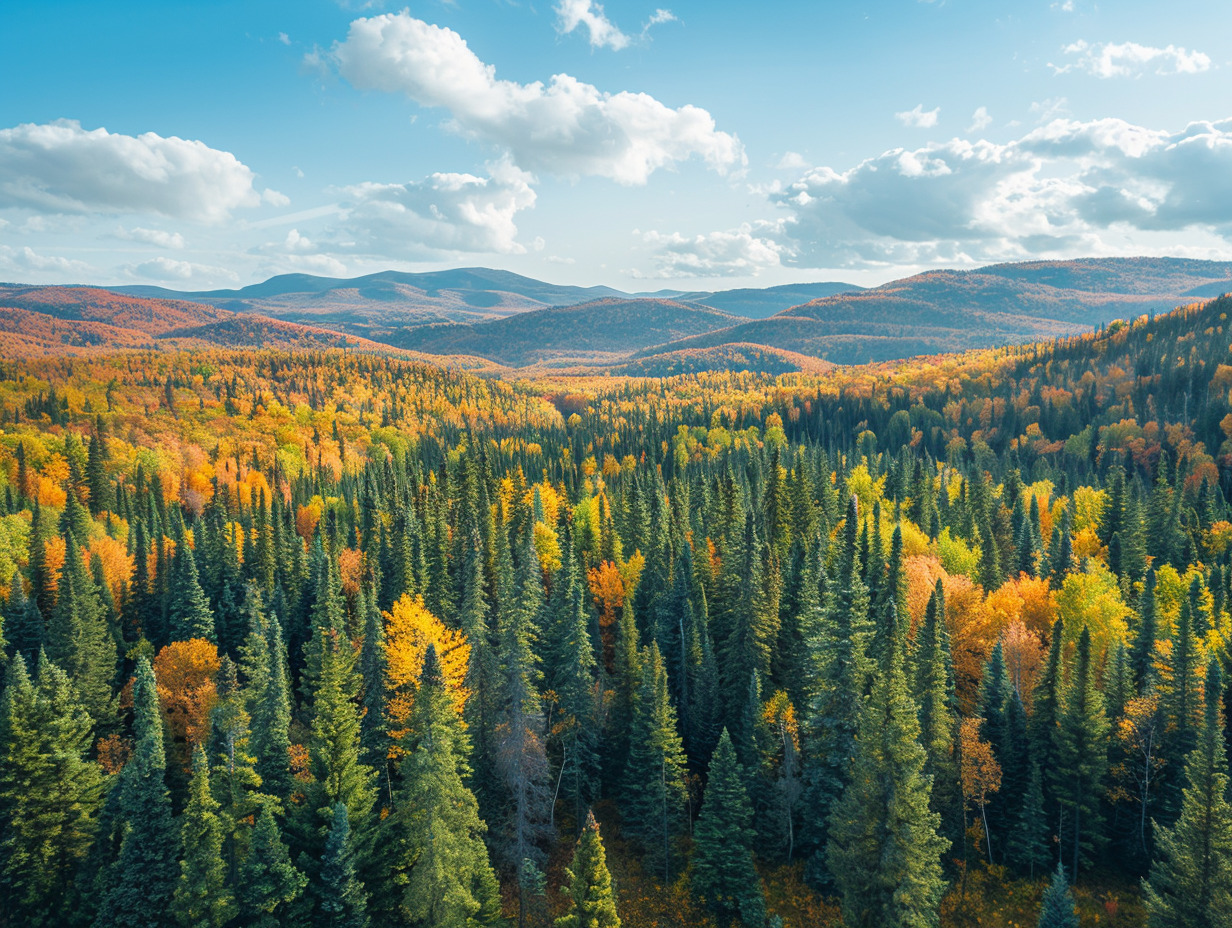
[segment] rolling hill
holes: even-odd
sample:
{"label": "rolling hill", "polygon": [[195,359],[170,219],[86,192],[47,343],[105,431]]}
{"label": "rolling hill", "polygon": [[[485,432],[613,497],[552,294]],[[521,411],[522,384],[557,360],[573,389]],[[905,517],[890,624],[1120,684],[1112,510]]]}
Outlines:
{"label": "rolling hill", "polygon": [[742,320],[708,307],[661,299],[614,299],[608,298],[570,307],[545,309],[471,326],[455,324],[431,325],[406,330],[394,343],[400,347],[433,354],[472,354],[514,367],[534,365],[565,366],[583,363],[606,364],[625,359],[648,344],[667,342],[730,327]]}

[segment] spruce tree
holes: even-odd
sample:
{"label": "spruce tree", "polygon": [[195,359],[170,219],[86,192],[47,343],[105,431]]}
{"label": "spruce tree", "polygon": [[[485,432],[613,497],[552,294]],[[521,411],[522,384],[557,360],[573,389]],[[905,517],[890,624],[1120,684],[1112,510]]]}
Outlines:
{"label": "spruce tree", "polygon": [[1098,690],[1091,660],[1091,638],[1089,628],[1084,626],[1078,645],[1070,682],[1063,701],[1063,708],[1055,736],[1057,765],[1054,771],[1055,789],[1066,818],[1066,831],[1061,837],[1071,857],[1071,878],[1076,880],[1081,860],[1089,858],[1102,839],[1101,803],[1103,791],[1102,782],[1107,769],[1109,725],[1105,712],[1103,693]]}
{"label": "spruce tree", "polygon": [[1037,928],[1080,928],[1069,884],[1062,865],[1058,864],[1051,881],[1043,896]]}
{"label": "spruce tree", "polygon": [[301,895],[307,883],[307,877],[294,867],[271,808],[271,803],[263,803],[252,832],[248,854],[242,865],[236,889],[242,917],[254,928],[279,928],[288,910]]}
{"label": "spruce tree", "polygon": [[182,521],[177,519],[176,550],[172,566],[174,580],[169,602],[168,626],[173,640],[181,641],[201,639],[216,643],[215,618],[209,604],[209,600],[201,586],[195,554],[188,544]]}
{"label": "spruce tree", "polygon": [[621,922],[618,916],[613,881],[607,866],[605,851],[600,835],[599,827],[592,813],[588,812],[586,821],[577,842],[571,864],[564,872],[569,883],[561,889],[567,896],[567,912],[555,920],[555,928],[620,928]]}
{"label": "spruce tree", "polygon": [[1229,777],[1222,714],[1223,682],[1218,663],[1212,659],[1207,672],[1204,718],[1197,745],[1189,755],[1185,767],[1185,786],[1179,819],[1173,827],[1156,829],[1156,856],[1143,889],[1151,928],[1225,928],[1232,923],[1232,806],[1228,798]]}
{"label": "spruce tree", "polygon": [[62,671],[45,658],[40,663],[36,682],[30,679],[23,656],[16,654],[9,665],[0,711],[0,895],[6,900],[4,914],[14,925],[47,926],[64,924],[64,916],[75,910],[77,868],[88,856],[96,830],[103,789],[102,773],[90,757],[92,722]]}
{"label": "spruce tree", "polygon": [[643,657],[642,681],[635,701],[628,760],[625,771],[622,808],[625,829],[641,846],[649,866],[662,873],[664,884],[670,883],[677,851],[676,845],[686,826],[685,816],[687,795],[684,779],[685,760],[674,709],[669,700],[666,674],[657,644],[653,642]]}
{"label": "spruce tree", "polygon": [[500,920],[499,889],[483,838],[486,827],[479,817],[476,799],[463,780],[468,771],[464,734],[446,688],[434,646],[427,648],[405,744],[407,752],[402,765],[402,786],[385,826],[395,865],[395,884],[403,888],[399,906],[404,917],[418,924],[457,926],[492,925]]}
{"label": "spruce tree", "polygon": [[66,557],[59,583],[56,604],[46,631],[46,646],[48,658],[67,674],[97,727],[112,724],[115,714],[115,701],[112,690],[117,662],[116,641],[108,628],[96,585],[86,569],[73,535],[66,536]]}
{"label": "spruce tree", "polygon": [[367,895],[363,884],[356,874],[355,852],[352,843],[346,802],[339,801],[333,806],[325,845],[320,864],[319,877],[314,886],[319,916],[313,923],[321,928],[367,928],[369,921],[367,913]]}
{"label": "spruce tree", "polygon": [[857,539],[859,517],[856,496],[851,496],[837,558],[837,568],[827,596],[818,640],[811,642],[817,661],[814,693],[805,718],[805,740],[806,762],[804,769],[805,810],[802,836],[813,853],[806,872],[814,886],[825,881],[826,845],[832,810],[848,785],[868,673],[866,650],[869,605],[867,590],[859,575]]}
{"label": "spruce tree", "polygon": [[172,817],[171,798],[165,782],[166,770],[163,723],[152,668],[143,656],[138,662],[133,691],[133,753],[121,772],[118,785],[122,835],[119,854],[107,882],[107,892],[95,922],[96,928],[107,928],[120,924],[152,928],[168,924],[170,903],[179,873],[176,861],[180,840]]}
{"label": "spruce tree", "polygon": [[1045,870],[1052,859],[1053,853],[1044,803],[1043,774],[1038,763],[1033,763],[1015,826],[1011,829],[1007,842],[1007,860],[1012,866],[1034,878],[1036,872]]}
{"label": "spruce tree", "polygon": [[286,677],[286,658],[280,624],[275,617],[267,621],[261,612],[255,590],[251,590],[246,602],[249,613],[249,635],[246,641],[241,667],[245,672],[245,700],[250,717],[251,737],[249,747],[255,759],[255,766],[265,792],[280,798],[290,795],[291,787],[289,726],[291,721],[290,692]]}
{"label": "spruce tree", "polygon": [[752,809],[744,784],[745,773],[738,760],[729,735],[724,728],[709,768],[708,782],[699,818],[694,831],[695,848],[692,860],[692,885],[694,892],[725,920],[739,918],[747,928],[759,928],[765,923],[765,905],[760,878],[754,866],[752,848],[754,833],[751,826]]}
{"label": "spruce tree", "polygon": [[827,849],[828,865],[841,897],[844,922],[849,928],[937,928],[940,902],[945,887],[940,860],[949,842],[937,835],[942,817],[929,809],[930,779],[925,773],[926,753],[919,743],[920,730],[916,705],[909,695],[900,657],[894,656],[877,679],[862,717],[849,784],[832,812]]}
{"label": "spruce tree", "polygon": [[11,651],[24,657],[28,666],[35,660],[40,650],[44,645],[44,621],[34,598],[26,596],[20,571],[15,568],[10,584],[8,600],[4,612],[4,636]]}
{"label": "spruce tree", "polygon": [[204,751],[199,745],[193,753],[193,772],[188,791],[188,802],[181,820],[181,849],[180,874],[172,899],[172,910],[181,928],[220,928],[233,918],[237,910],[233,892],[228,883],[223,854],[224,824],[220,815],[220,806],[211,794],[208,762]]}

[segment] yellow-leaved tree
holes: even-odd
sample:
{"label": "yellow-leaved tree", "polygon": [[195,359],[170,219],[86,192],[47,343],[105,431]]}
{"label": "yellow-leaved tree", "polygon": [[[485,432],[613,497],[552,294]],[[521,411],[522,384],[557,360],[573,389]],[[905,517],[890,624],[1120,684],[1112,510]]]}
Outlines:
{"label": "yellow-leaved tree", "polygon": [[404,594],[385,615],[385,651],[387,670],[389,734],[394,744],[390,754],[400,754],[398,743],[406,731],[413,704],[426,651],[430,644],[435,646],[447,689],[451,695],[455,709],[461,714],[469,694],[464,684],[470,656],[470,646],[462,632],[448,629],[440,619],[426,608],[421,597]]}

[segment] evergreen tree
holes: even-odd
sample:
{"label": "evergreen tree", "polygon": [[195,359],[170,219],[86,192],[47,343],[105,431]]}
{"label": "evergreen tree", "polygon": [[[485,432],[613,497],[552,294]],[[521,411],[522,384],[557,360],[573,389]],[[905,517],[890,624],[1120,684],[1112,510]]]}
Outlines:
{"label": "evergreen tree", "polygon": [[85,567],[73,535],[66,536],[66,557],[59,582],[57,599],[46,633],[47,657],[67,674],[96,727],[111,724],[115,714],[115,703],[112,688],[117,662],[116,643],[107,626],[102,604],[95,583]]}
{"label": "evergreen tree", "polygon": [[4,612],[4,631],[8,646],[14,654],[22,654],[28,665],[34,661],[44,644],[44,621],[35,599],[26,595],[20,571],[15,568],[10,584],[8,600]]}
{"label": "evergreen tree", "polygon": [[1066,817],[1069,834],[1061,837],[1070,842],[1072,878],[1076,880],[1081,859],[1089,857],[1102,839],[1101,818],[1102,781],[1107,769],[1109,725],[1105,712],[1103,694],[1097,689],[1094,669],[1091,665],[1091,638],[1089,628],[1084,626],[1078,645],[1074,666],[1055,737],[1057,766],[1054,771],[1055,788]]}
{"label": "evergreen tree", "polygon": [[333,807],[323,854],[321,859],[319,880],[314,887],[319,915],[313,924],[324,928],[367,928],[369,921],[367,913],[367,895],[363,884],[357,876],[346,802],[338,801]]}
{"label": "evergreen tree", "polygon": [[866,649],[868,618],[868,592],[860,577],[857,551],[858,513],[856,496],[851,497],[838,553],[836,575],[830,583],[818,640],[811,643],[817,662],[815,689],[806,717],[804,782],[806,814],[803,821],[803,837],[814,853],[807,872],[814,885],[825,881],[824,861],[831,813],[848,784],[868,672]]}
{"label": "evergreen tree", "polygon": [[228,884],[223,852],[224,824],[219,813],[221,808],[211,794],[209,768],[204,750],[198,745],[193,756],[193,774],[189,787],[188,802],[182,817],[180,875],[172,900],[172,910],[179,924],[185,928],[220,928],[233,918],[237,910],[234,894]]}
{"label": "evergreen tree", "polygon": [[692,860],[692,885],[695,893],[723,918],[728,920],[737,917],[749,928],[759,928],[765,923],[765,905],[760,878],[753,864],[752,844],[754,833],[751,827],[752,809],[744,784],[745,773],[738,760],[728,733],[724,729],[710,764],[708,783],[700,815],[694,832],[695,848]]}
{"label": "evergreen tree", "polygon": [[932,777],[931,808],[942,815],[942,833],[953,841],[960,837],[962,826],[962,800],[956,751],[957,699],[945,609],[944,587],[939,579],[927,603],[924,618],[916,638],[915,698],[919,708],[920,740],[927,757],[925,772]]}
{"label": "evergreen tree", "polygon": [[290,694],[286,676],[286,658],[280,624],[276,619],[266,620],[260,610],[259,599],[254,590],[250,590],[245,602],[250,614],[249,631],[241,666],[246,675],[245,696],[251,724],[250,748],[255,759],[255,767],[266,793],[279,797],[286,797],[291,793],[290,753]]}
{"label": "evergreen tree", "polygon": [[499,889],[483,839],[486,827],[479,817],[475,796],[465,785],[466,765],[464,736],[445,686],[435,648],[428,646],[405,743],[408,750],[402,765],[402,787],[386,824],[390,844],[394,847],[395,883],[403,888],[399,905],[404,917],[417,924],[459,928],[497,924],[500,919]]}
{"label": "evergreen tree", "polygon": [[662,871],[664,884],[670,883],[676,852],[676,843],[686,825],[685,810],[687,795],[684,780],[685,761],[674,709],[669,700],[666,674],[657,644],[653,642],[643,657],[642,681],[636,697],[623,795],[623,819],[626,831],[640,843],[649,866]]}
{"label": "evergreen tree", "polygon": [[1009,834],[1007,844],[1007,860],[1019,870],[1027,872],[1032,879],[1036,872],[1046,870],[1053,856],[1047,819],[1044,805],[1043,774],[1038,763],[1033,763],[1031,769],[1026,791],[1022,799],[1016,824]]}
{"label": "evergreen tree", "polygon": [[894,656],[874,684],[868,705],[862,715],[850,781],[832,815],[827,852],[829,867],[841,897],[844,922],[850,928],[936,928],[939,922],[939,905],[945,887],[940,862],[948,843],[936,833],[942,817],[929,809],[930,780],[924,772],[926,753],[919,743],[920,732],[917,709],[908,692],[900,658]]}
{"label": "evergreen tree", "polygon": [[32,682],[20,653],[10,663],[0,709],[0,841],[0,895],[6,900],[3,915],[15,925],[48,926],[64,924],[76,904],[75,880],[77,869],[89,852],[96,830],[103,783],[100,767],[89,757],[92,721],[76,697],[65,673],[45,658],[40,663],[37,680]]}
{"label": "evergreen tree", "polygon": [[119,854],[107,881],[107,892],[95,922],[96,928],[126,925],[154,928],[168,924],[171,898],[178,878],[177,853],[179,838],[172,815],[171,798],[165,782],[166,768],[163,725],[152,668],[143,656],[138,662],[133,689],[133,720],[134,750],[120,775],[118,787],[122,834]]}
{"label": "evergreen tree", "polygon": [[1044,894],[1037,928],[1080,928],[1069,884],[1062,865],[1058,864],[1052,880]]}
{"label": "evergreen tree", "polygon": [[206,595],[201,585],[195,555],[188,544],[182,521],[177,519],[176,550],[172,566],[174,580],[169,601],[168,626],[173,640],[182,641],[201,639],[216,643],[215,619]]}
{"label": "evergreen tree", "polygon": [[569,884],[561,889],[567,893],[567,909],[565,914],[555,920],[555,928],[620,928],[621,922],[618,916],[613,882],[606,863],[606,857],[598,826],[593,814],[588,812],[587,819],[578,839],[570,867],[565,872]]}
{"label": "evergreen tree", "polygon": [[242,918],[254,928],[279,928],[284,922],[287,911],[301,895],[307,883],[307,877],[294,867],[269,803],[264,803],[253,829],[248,854],[241,867],[239,879],[236,887]]}
{"label": "evergreen tree", "polygon": [[1229,778],[1222,713],[1223,683],[1218,663],[1212,659],[1207,674],[1204,718],[1197,745],[1186,759],[1185,772],[1186,785],[1179,818],[1173,827],[1156,830],[1156,852],[1149,878],[1142,884],[1151,928],[1224,928],[1232,923],[1232,806],[1228,799]]}

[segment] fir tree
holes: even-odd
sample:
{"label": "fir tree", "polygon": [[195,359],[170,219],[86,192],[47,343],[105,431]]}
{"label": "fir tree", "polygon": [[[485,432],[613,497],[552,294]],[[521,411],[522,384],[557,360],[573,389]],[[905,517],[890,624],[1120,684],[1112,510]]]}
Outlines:
{"label": "fir tree", "polygon": [[399,905],[404,916],[415,923],[463,928],[496,924],[500,918],[499,890],[483,839],[486,827],[479,817],[475,796],[463,783],[467,771],[464,740],[460,724],[446,689],[434,646],[428,646],[405,745],[409,749],[402,766],[402,786],[386,826],[395,855],[396,883],[403,888]]}
{"label": "fir tree", "polygon": [[1080,928],[1069,884],[1062,865],[1058,864],[1051,882],[1044,893],[1037,928]]}
{"label": "fir tree", "polygon": [[293,866],[269,803],[264,803],[252,832],[248,854],[241,867],[237,888],[241,915],[252,928],[277,928],[284,923],[284,915],[302,893],[307,883],[307,877]]}
{"label": "fir tree", "polygon": [[918,740],[920,732],[917,709],[909,694],[900,659],[894,656],[883,674],[879,674],[861,721],[850,781],[832,815],[827,852],[829,866],[842,900],[844,923],[851,928],[937,928],[940,901],[945,888],[941,870],[941,857],[949,843],[936,833],[942,817],[929,809],[930,780],[924,772],[926,755]]}
{"label": "fir tree", "polygon": [[728,733],[724,729],[710,764],[708,783],[700,815],[694,832],[695,848],[692,860],[692,885],[695,892],[724,919],[739,918],[747,928],[760,928],[765,922],[765,905],[761,882],[753,863],[752,845],[754,834],[751,824],[752,809],[744,784],[745,773],[738,760]]}
{"label": "fir tree", "polygon": [[1074,667],[1055,737],[1057,766],[1054,771],[1056,792],[1066,816],[1069,834],[1061,837],[1068,840],[1072,863],[1072,878],[1076,880],[1081,859],[1089,856],[1102,837],[1100,816],[1103,778],[1107,769],[1109,725],[1105,712],[1103,695],[1096,686],[1095,672],[1091,664],[1091,638],[1089,628],[1085,626],[1079,640]]}
{"label": "fir tree", "polygon": [[173,640],[182,641],[201,639],[216,643],[215,619],[207,597],[201,586],[195,555],[188,544],[181,520],[177,520],[176,551],[172,567],[174,581],[169,602],[168,625]]}
{"label": "fir tree", "polygon": [[165,781],[166,761],[162,715],[156,691],[154,675],[148,660],[143,657],[139,660],[133,689],[134,751],[121,773],[118,787],[122,834],[119,855],[110,873],[107,892],[95,922],[96,928],[107,928],[120,924],[152,928],[168,924],[169,906],[178,876],[177,855],[180,840],[172,817],[171,800]]}
{"label": "fir tree", "polygon": [[237,910],[234,895],[229,885],[222,853],[223,849],[224,825],[219,813],[221,808],[211,795],[209,769],[204,750],[198,745],[193,756],[193,773],[189,788],[188,802],[182,817],[180,874],[172,900],[172,910],[179,924],[185,928],[220,928],[234,917]]}
{"label": "fir tree", "polygon": [[6,901],[4,914],[14,925],[47,926],[64,924],[66,914],[74,911],[76,870],[90,851],[102,797],[102,774],[97,764],[88,758],[91,742],[92,721],[76,697],[64,672],[44,658],[39,665],[37,681],[31,681],[20,653],[10,663],[0,710],[0,853],[0,894]]}
{"label": "fir tree", "polygon": [[613,882],[606,863],[606,857],[598,826],[593,814],[588,812],[586,821],[577,842],[570,867],[565,872],[569,884],[561,888],[567,895],[567,912],[555,920],[555,928],[620,928],[621,922],[618,916]]}
{"label": "fir tree", "polygon": [[367,895],[363,884],[357,876],[346,802],[339,801],[332,808],[330,824],[321,860],[319,880],[314,887],[319,917],[314,923],[322,928],[367,928],[369,921],[367,913]]}
{"label": "fir tree", "polygon": [[857,552],[858,512],[856,496],[851,496],[838,555],[836,575],[829,588],[819,639],[812,643],[817,662],[815,690],[806,718],[806,764],[804,770],[805,807],[808,811],[803,822],[803,836],[814,854],[807,871],[814,885],[825,880],[824,859],[831,812],[848,784],[868,672],[866,649],[868,617],[868,591],[860,578]]}
{"label": "fir tree", "polygon": [[1185,788],[1179,817],[1174,827],[1156,830],[1156,852],[1149,878],[1142,884],[1151,928],[1224,928],[1232,923],[1232,806],[1228,799],[1229,777],[1222,716],[1223,680],[1217,661],[1211,661],[1207,674],[1204,718],[1198,742],[1185,763]]}
{"label": "fir tree", "polygon": [[634,706],[629,755],[625,773],[623,820],[628,833],[639,842],[650,866],[662,871],[664,884],[670,883],[677,841],[686,826],[685,809],[687,797],[684,780],[684,754],[674,711],[668,695],[666,674],[657,644],[652,643],[643,658],[642,680]]}
{"label": "fir tree", "polygon": [[1036,872],[1047,868],[1053,856],[1047,819],[1044,805],[1043,774],[1038,763],[1033,763],[1031,769],[1026,791],[1023,797],[1015,827],[1011,829],[1007,842],[1007,859],[1016,868],[1027,873],[1033,879]]}

